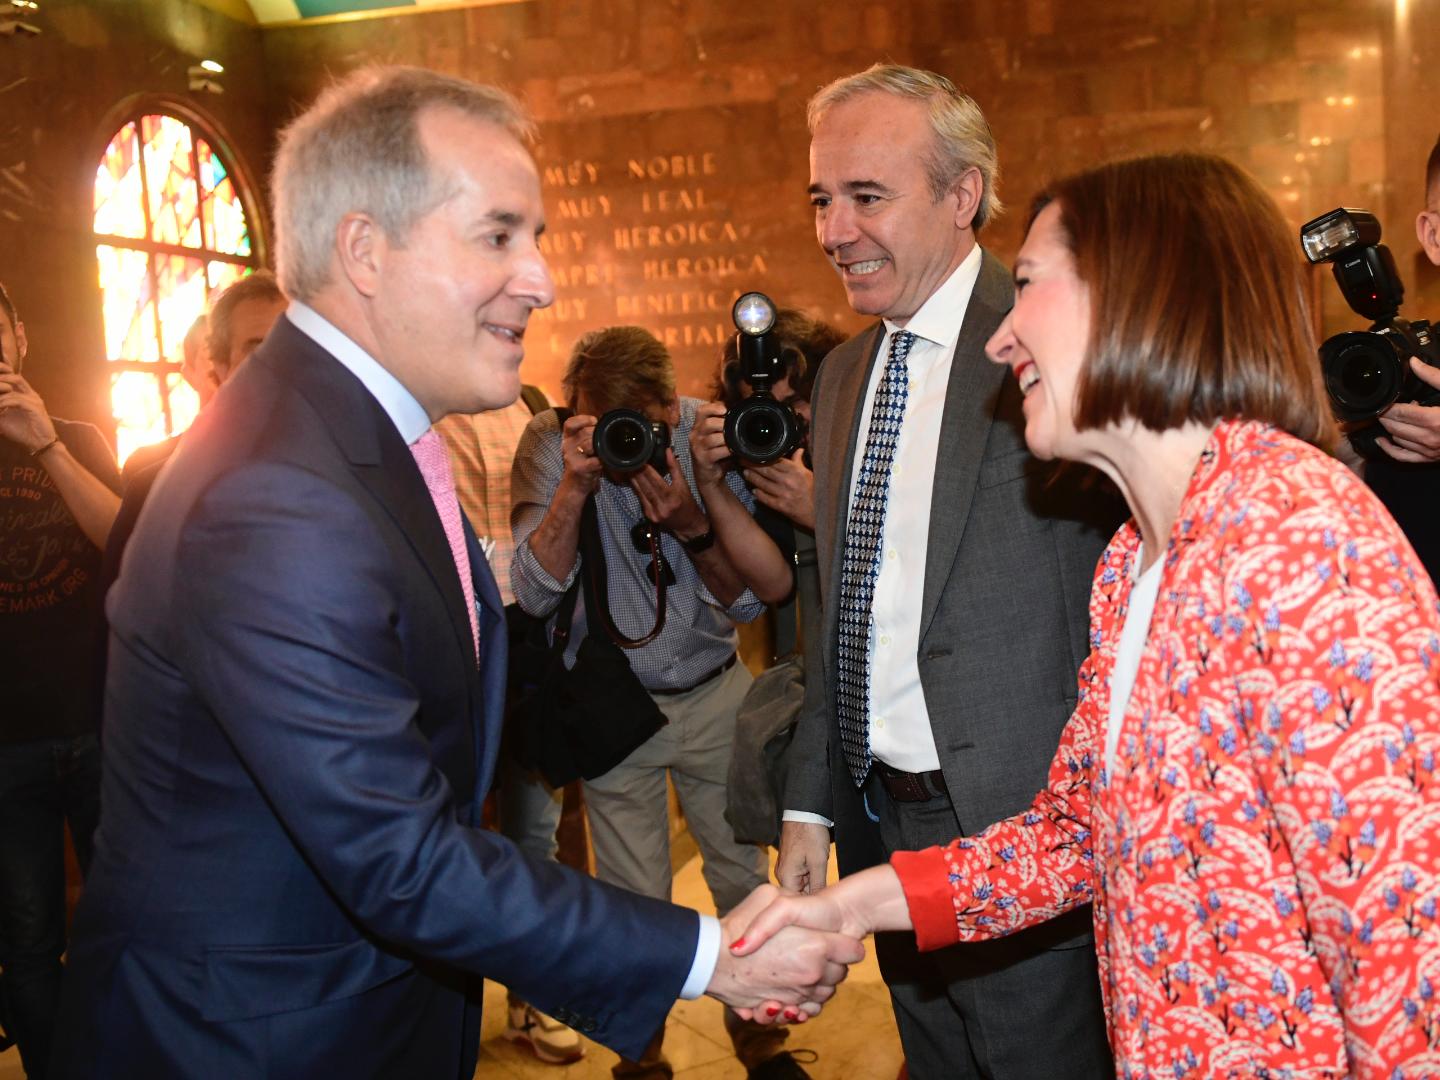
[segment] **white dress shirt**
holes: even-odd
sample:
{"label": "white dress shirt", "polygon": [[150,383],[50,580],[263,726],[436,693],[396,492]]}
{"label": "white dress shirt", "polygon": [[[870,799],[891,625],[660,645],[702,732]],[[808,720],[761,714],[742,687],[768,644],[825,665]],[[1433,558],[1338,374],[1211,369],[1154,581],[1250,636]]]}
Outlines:
{"label": "white dress shirt", "polygon": [[298,301],[291,301],[285,316],[295,327],[318,344],[359,379],[388,415],[408,447],[424,435],[431,425],[426,411],[403,384],[360,346],[312,308]]}
{"label": "white dress shirt", "polygon": [[[872,756],[894,768],[908,772],[927,772],[940,767],[918,667],[920,623],[938,445],[954,350],[981,264],[981,251],[978,244],[943,284],[926,301],[903,329],[917,335],[907,356],[910,386],[890,477],[879,572],[874,591],[869,649],[869,728]],[[865,394],[851,476],[852,507],[875,398],[894,334],[901,328],[886,319],[884,336]]]}
{"label": "white dress shirt", "polygon": [[[851,475],[847,526],[857,487],[876,392],[882,378],[894,333],[904,329],[916,335],[906,359],[909,381],[905,411],[890,476],[879,574],[874,588],[869,646],[869,736],[873,757],[907,773],[938,770],[939,761],[919,673],[918,660],[921,610],[938,445],[954,350],[981,265],[982,251],[978,244],[902,328],[888,319],[864,397]],[[815,813],[786,809],[782,819],[834,827],[832,821]]]}
{"label": "white dress shirt", "polygon": [[[430,420],[424,409],[404,385],[360,346],[313,309],[298,301],[291,301],[286,316],[295,327],[313,340],[357,377],[382,407],[407,445],[411,445],[430,429]],[[682,999],[695,999],[703,994],[713,976],[722,942],[722,935],[718,920],[711,916],[701,914],[695,956],[681,992]]]}

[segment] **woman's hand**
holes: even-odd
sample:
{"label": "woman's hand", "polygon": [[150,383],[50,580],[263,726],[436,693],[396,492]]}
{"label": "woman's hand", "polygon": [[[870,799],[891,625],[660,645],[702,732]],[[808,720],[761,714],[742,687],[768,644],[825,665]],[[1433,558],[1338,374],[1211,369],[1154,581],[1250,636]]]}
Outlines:
{"label": "woman's hand", "polygon": [[748,925],[740,929],[730,949],[738,956],[749,955],[782,928],[795,925],[860,939],[878,930],[912,929],[908,908],[898,874],[887,864],[874,867],[842,879],[834,886],[806,895],[783,893],[760,912]]}

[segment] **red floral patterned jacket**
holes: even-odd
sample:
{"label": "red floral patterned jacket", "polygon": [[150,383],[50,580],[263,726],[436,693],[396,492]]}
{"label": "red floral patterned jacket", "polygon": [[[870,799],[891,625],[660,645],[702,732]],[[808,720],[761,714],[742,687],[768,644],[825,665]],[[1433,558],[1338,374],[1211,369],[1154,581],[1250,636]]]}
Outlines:
{"label": "red floral patterned jacket", "polygon": [[1440,1077],[1440,776],[1440,609],[1434,588],[1399,530],[1362,483],[1319,451],[1268,426],[1228,422],[1218,425],[1193,475],[1166,553],[1159,598],[1120,735],[1113,777],[1103,768],[1108,691],[1140,537],[1132,522],[1121,529],[1100,560],[1091,600],[1092,653],[1081,669],[1079,706],[1064,732],[1044,790],[1028,811],[950,846],[894,856],[922,949],[1002,935],[1092,900],[1102,983],[1118,1074],[1127,1077]]}

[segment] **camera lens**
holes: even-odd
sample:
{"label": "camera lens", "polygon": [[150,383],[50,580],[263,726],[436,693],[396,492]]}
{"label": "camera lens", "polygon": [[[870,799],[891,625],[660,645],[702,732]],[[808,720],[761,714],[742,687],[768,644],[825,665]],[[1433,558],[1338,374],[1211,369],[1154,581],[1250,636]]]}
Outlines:
{"label": "camera lens", "polygon": [[1349,421],[1372,419],[1396,400],[1403,384],[1405,371],[1404,359],[1386,336],[1372,332],[1355,331],[1340,334],[1328,339],[1320,348],[1321,365],[1327,391],[1340,418]]}
{"label": "camera lens", "polygon": [[629,459],[637,455],[642,449],[644,437],[639,425],[630,420],[614,424],[608,431],[606,443],[612,457],[620,459]]}
{"label": "camera lens", "polygon": [[771,450],[784,440],[785,428],[781,419],[771,409],[757,409],[749,412],[737,427],[741,442],[762,452]]}
{"label": "camera lens", "polygon": [[801,442],[800,425],[793,411],[767,394],[756,393],[731,410],[726,419],[725,434],[727,445],[736,456],[758,464],[768,464],[793,451]]}
{"label": "camera lens", "polygon": [[1339,376],[1346,396],[1351,400],[1363,401],[1375,398],[1382,390],[1385,378],[1383,369],[1374,362],[1375,358],[1367,353],[1357,353],[1347,358],[1341,369]]}
{"label": "camera lens", "polygon": [[656,438],[650,421],[638,411],[627,409],[615,409],[604,414],[597,423],[594,436],[596,455],[607,468],[626,473],[640,469],[649,461],[656,448]]}

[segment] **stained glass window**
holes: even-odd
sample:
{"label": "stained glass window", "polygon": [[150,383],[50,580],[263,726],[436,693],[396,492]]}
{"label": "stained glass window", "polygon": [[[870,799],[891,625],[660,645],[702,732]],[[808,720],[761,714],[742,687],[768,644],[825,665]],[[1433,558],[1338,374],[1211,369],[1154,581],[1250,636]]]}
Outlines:
{"label": "stained glass window", "polygon": [[191,124],[174,116],[153,112],[133,118],[118,131],[106,149],[97,170],[94,195],[94,226],[107,358],[111,367],[111,398],[121,461],[140,446],[156,442],[187,428],[199,410],[199,397],[181,378],[182,338],[215,294],[259,265],[250,221],[236,178],[211,140]]}

